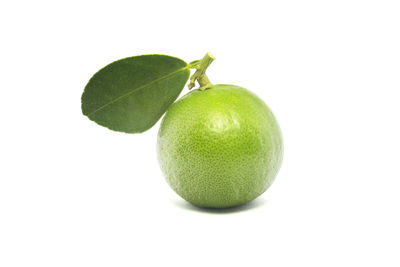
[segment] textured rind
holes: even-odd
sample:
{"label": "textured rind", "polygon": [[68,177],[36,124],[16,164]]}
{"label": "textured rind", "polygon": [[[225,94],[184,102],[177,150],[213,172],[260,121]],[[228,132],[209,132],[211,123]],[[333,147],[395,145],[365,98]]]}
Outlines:
{"label": "textured rind", "polygon": [[216,85],[212,88],[204,91],[195,90],[189,93],[171,106],[163,118],[158,135],[157,149],[159,163],[168,183],[176,193],[189,202],[197,206],[219,208],[236,206],[249,202],[263,193],[272,183],[280,167],[283,153],[282,137],[279,126],[273,114],[263,101],[254,94],[243,88],[231,85]]}

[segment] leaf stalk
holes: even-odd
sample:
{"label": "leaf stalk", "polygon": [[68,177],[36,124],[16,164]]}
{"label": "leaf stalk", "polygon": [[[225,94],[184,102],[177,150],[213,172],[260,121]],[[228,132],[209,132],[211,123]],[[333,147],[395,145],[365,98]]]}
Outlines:
{"label": "leaf stalk", "polygon": [[204,90],[212,87],[213,85],[210,81],[205,73],[210,64],[215,60],[215,57],[209,52],[207,52],[205,56],[200,60],[194,61],[189,64],[190,67],[196,69],[195,73],[190,77],[190,82],[188,85],[189,89],[192,89],[195,85],[196,80],[200,85],[199,90],[203,91]]}

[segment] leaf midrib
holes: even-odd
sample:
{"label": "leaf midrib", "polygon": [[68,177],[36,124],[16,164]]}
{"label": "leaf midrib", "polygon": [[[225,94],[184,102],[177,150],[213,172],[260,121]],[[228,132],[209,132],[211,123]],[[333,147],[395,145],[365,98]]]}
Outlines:
{"label": "leaf midrib", "polygon": [[188,69],[188,65],[184,67],[179,69],[164,76],[162,76],[148,83],[138,87],[129,92],[122,95],[101,106],[93,111],[87,115],[89,117],[94,114],[108,106],[126,97],[127,97],[133,93],[143,89],[150,85],[158,82],[168,78],[172,76],[177,73],[182,71]]}

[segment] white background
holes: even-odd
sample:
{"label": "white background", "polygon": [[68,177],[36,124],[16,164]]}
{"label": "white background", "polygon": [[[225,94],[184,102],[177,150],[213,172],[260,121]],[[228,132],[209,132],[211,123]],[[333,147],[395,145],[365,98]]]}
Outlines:
{"label": "white background", "polygon": [[[400,266],[400,7],[398,1],[335,0],[331,1],[114,1],[3,1],[0,5],[0,100],[1,137],[0,142],[0,266],[75,266],[308,266]],[[113,61],[124,57],[150,53],[168,54],[190,61],[200,58],[209,50],[218,58],[207,71],[212,82],[233,84],[245,87],[259,95],[272,109],[280,122],[285,142],[284,163],[273,186],[257,200],[243,207],[217,212],[196,209],[179,198],[164,181],[156,159],[156,137],[159,124],[144,134],[130,135],[110,131],[95,124],[80,113],[80,97],[86,82],[97,70]]]}

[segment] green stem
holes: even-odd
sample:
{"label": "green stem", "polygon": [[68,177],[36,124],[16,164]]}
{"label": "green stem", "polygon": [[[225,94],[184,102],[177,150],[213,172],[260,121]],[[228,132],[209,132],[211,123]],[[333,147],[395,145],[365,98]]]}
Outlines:
{"label": "green stem", "polygon": [[196,72],[191,76],[189,86],[188,84],[189,89],[192,89],[195,85],[195,81],[197,81],[200,85],[199,89],[202,91],[209,88],[213,86],[213,85],[209,80],[205,72],[209,66],[215,59],[215,58],[210,52],[206,52],[208,53],[199,61],[193,61],[190,65],[196,68]]}

